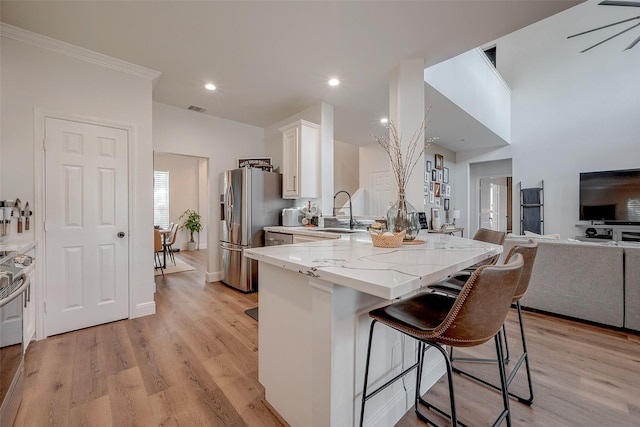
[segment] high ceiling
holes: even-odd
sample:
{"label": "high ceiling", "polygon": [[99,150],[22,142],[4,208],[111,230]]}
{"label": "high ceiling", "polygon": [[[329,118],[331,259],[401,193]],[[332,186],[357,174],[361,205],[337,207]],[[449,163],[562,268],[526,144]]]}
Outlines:
{"label": "high ceiling", "polygon": [[[403,58],[424,58],[427,67],[495,39],[575,5],[581,1],[548,0],[452,1],[78,1],[3,1],[0,10],[2,22],[162,72],[153,92],[153,100],[182,108],[194,105],[205,108],[208,114],[262,127],[266,127],[321,101],[334,105],[335,139],[354,144],[369,144],[379,118],[388,115],[389,77]],[[327,79],[338,76],[342,83],[336,88],[327,86]],[[219,89],[209,93],[202,86],[209,81]]]}

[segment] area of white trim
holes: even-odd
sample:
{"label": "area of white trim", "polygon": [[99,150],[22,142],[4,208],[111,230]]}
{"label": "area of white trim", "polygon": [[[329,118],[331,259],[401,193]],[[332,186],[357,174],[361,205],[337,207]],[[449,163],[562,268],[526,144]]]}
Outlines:
{"label": "area of white trim", "polygon": [[162,74],[161,72],[114,58],[91,50],[45,36],[4,23],[0,23],[0,35],[4,37],[45,49],[99,65],[132,75],[156,82]]}
{"label": "area of white trim", "polygon": [[222,276],[221,272],[208,272],[206,273],[205,274],[205,282],[216,282],[221,280]]}
{"label": "area of white trim", "polygon": [[154,300],[150,302],[142,303],[136,305],[132,313],[130,313],[130,318],[134,318],[143,317],[148,315],[152,315],[156,313],[156,304]]}

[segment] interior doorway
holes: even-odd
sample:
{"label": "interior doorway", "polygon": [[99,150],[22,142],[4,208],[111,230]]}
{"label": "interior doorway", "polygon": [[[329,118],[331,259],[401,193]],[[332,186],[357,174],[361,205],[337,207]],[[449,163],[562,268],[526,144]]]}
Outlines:
{"label": "interior doorway", "polygon": [[[207,237],[209,226],[209,175],[207,158],[167,153],[154,153],[154,171],[168,172],[168,200],[169,222],[181,224],[180,216],[188,209],[196,211],[201,215],[203,228],[201,232],[194,236],[198,249],[207,249]],[[186,230],[179,230],[174,247],[184,251],[190,236]]]}
{"label": "interior doorway", "polygon": [[469,164],[469,232],[471,237],[479,228],[483,227],[499,231],[512,232],[513,205],[512,164],[511,158],[491,161],[474,163]]}
{"label": "interior doorway", "polygon": [[511,213],[512,209],[511,196],[512,191],[511,184],[512,180],[511,177],[484,177],[479,179],[479,195],[478,193],[479,206],[478,215],[480,228],[485,228],[497,231],[511,232]]}

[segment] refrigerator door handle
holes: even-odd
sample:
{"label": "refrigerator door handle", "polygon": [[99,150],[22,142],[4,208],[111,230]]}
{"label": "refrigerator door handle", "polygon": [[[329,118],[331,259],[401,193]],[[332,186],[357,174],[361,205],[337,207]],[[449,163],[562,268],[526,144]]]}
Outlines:
{"label": "refrigerator door handle", "polygon": [[227,200],[226,201],[226,205],[227,211],[225,221],[227,228],[230,233],[231,229],[231,225],[233,222],[233,188],[230,181],[226,196]]}
{"label": "refrigerator door handle", "polygon": [[236,248],[232,248],[232,247],[221,244],[220,243],[220,248],[223,249],[236,252],[242,252],[243,249],[242,248],[238,249]]}

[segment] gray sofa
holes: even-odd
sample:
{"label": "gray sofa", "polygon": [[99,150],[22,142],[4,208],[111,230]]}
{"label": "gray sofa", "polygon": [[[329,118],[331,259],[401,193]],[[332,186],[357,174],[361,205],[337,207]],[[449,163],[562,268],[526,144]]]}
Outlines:
{"label": "gray sofa", "polygon": [[640,247],[627,247],[625,250],[625,315],[624,326],[627,328],[640,331]]}
{"label": "gray sofa", "polygon": [[[640,248],[631,249],[607,244],[599,244],[547,239],[532,239],[538,241],[539,247],[528,290],[521,302],[521,306],[613,326],[640,330],[640,310],[628,310],[632,307],[640,308]],[[504,243],[504,254],[515,244],[529,239],[509,238]],[[625,318],[625,304],[628,312]],[[627,259],[625,272],[625,252]],[[633,257],[634,261],[630,262],[629,257]]]}

